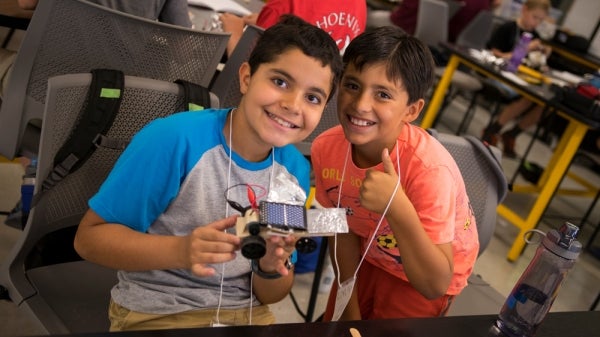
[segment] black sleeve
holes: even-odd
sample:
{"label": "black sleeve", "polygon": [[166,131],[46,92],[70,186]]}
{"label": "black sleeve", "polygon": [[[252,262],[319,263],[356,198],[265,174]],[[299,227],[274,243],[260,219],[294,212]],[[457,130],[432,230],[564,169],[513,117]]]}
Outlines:
{"label": "black sleeve", "polygon": [[499,50],[502,52],[510,52],[514,48],[515,42],[515,38],[517,33],[517,29],[516,22],[508,22],[498,26],[491,36],[487,44],[487,49],[492,49],[494,48]]}

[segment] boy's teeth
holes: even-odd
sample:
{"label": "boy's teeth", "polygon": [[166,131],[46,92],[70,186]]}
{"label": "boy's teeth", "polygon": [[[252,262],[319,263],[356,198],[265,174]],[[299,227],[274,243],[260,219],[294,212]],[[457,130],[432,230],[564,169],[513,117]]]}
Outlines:
{"label": "boy's teeth", "polygon": [[269,113],[269,117],[273,120],[277,122],[279,124],[285,127],[291,128],[295,128],[296,127],[295,125],[284,120],[280,118],[275,115]]}
{"label": "boy's teeth", "polygon": [[367,121],[353,118],[351,116],[350,120],[352,124],[359,126],[367,126],[372,125],[375,123]]}

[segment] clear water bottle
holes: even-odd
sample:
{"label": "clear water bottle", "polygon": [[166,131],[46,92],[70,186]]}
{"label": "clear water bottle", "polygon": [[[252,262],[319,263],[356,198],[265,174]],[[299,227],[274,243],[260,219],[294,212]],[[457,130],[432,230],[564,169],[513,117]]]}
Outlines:
{"label": "clear water bottle", "polygon": [[516,72],[523,59],[524,59],[528,52],[528,48],[529,44],[532,40],[533,36],[530,32],[524,32],[521,37],[514,49],[513,49],[511,57],[507,62],[505,70],[511,72]]}
{"label": "clear water bottle", "polygon": [[559,288],[568,272],[573,266],[582,248],[581,243],[575,239],[580,228],[566,221],[559,230],[552,230],[545,234],[537,249],[534,257],[518,281],[505,302],[496,321],[496,327],[505,335],[511,337],[532,337],[550,309],[558,293]]}

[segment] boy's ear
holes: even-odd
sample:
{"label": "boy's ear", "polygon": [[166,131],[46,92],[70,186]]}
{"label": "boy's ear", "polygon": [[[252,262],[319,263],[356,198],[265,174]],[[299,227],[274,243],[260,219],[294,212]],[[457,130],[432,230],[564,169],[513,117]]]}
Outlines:
{"label": "boy's ear", "polygon": [[249,84],[251,75],[250,66],[248,62],[243,62],[239,69],[239,79],[240,91],[242,95],[246,94]]}
{"label": "boy's ear", "polygon": [[405,117],[405,121],[409,123],[410,123],[417,119],[425,104],[425,100],[421,98],[407,106],[407,110],[408,110]]}

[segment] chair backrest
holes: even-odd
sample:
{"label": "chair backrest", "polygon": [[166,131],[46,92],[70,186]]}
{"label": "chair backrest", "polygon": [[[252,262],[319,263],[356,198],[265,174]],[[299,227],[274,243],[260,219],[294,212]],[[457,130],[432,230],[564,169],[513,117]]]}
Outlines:
{"label": "chair backrest", "polygon": [[248,61],[250,55],[258,39],[265,30],[258,26],[248,25],[245,29],[238,43],[229,57],[222,70],[217,76],[210,88],[212,92],[218,96],[221,103],[221,107],[233,107],[238,106],[241,98],[239,82],[239,69],[242,63]]}
{"label": "chair backrest", "polygon": [[437,47],[439,43],[446,42],[448,38],[449,7],[447,1],[437,0],[420,0],[414,36],[430,46]]}
{"label": "chair backrest", "polygon": [[[7,289],[11,300],[17,304],[30,310],[51,334],[108,330],[107,307],[111,288],[116,282],[116,271],[100,267],[80,259],[73,249],[73,234],[87,208],[87,202],[104,180],[122,151],[99,147],[93,153],[77,171],[72,172],[41,196],[36,206],[32,209],[22,235],[0,267],[0,284]],[[50,78],[42,128],[35,191],[39,193],[44,179],[52,169],[55,155],[69,136],[71,131],[81,117],[80,113],[87,103],[87,94],[92,78],[91,73],[62,75]],[[125,76],[122,100],[114,121],[106,136],[115,139],[128,140],[147,123],[157,118],[172,114],[184,104],[184,88],[175,83],[131,76]],[[74,285],[75,289],[68,289],[67,285]]]}
{"label": "chair backrest", "polygon": [[199,31],[162,23],[134,16],[81,0],[45,0],[39,2],[19,50],[0,111],[0,155],[13,158],[19,149],[26,126],[31,119],[42,119],[46,94],[47,82],[50,77],[65,74],[88,72],[96,68],[114,69],[123,71],[126,75],[143,77],[166,81],[185,80],[208,87],[224,52],[229,38],[229,33]]}
{"label": "chair backrest", "polygon": [[464,1],[447,0],[443,0],[448,4],[448,16],[449,20],[453,18],[466,4]]}
{"label": "chair backrest", "polygon": [[450,153],[459,167],[465,183],[468,196],[476,218],[480,246],[479,255],[483,252],[489,243],[494,232],[497,215],[496,208],[506,195],[508,188],[508,184],[500,163],[501,153],[497,148],[488,146],[472,135],[458,136],[451,134],[433,132],[432,133]]}
{"label": "chair backrest", "polygon": [[494,15],[492,11],[488,10],[482,10],[473,18],[461,32],[457,38],[456,45],[477,49],[484,49],[491,35],[492,30],[494,26]]}

